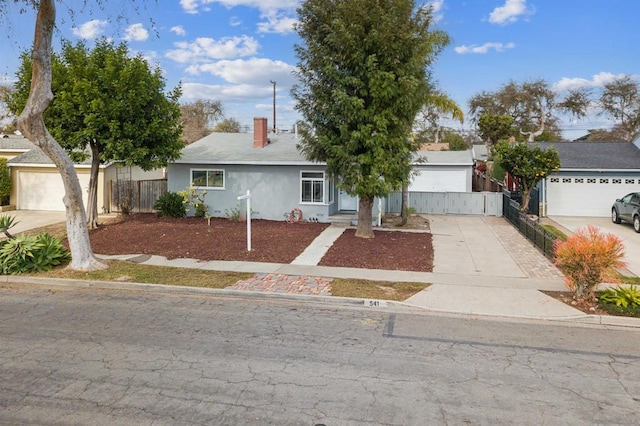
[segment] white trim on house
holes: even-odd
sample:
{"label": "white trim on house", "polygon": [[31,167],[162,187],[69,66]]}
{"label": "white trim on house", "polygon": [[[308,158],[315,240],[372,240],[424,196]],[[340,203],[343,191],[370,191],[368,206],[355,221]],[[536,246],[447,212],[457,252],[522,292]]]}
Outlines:
{"label": "white trim on house", "polygon": [[[300,170],[300,205],[328,205],[327,201],[328,199],[327,188],[328,186],[325,172],[320,170]],[[319,202],[317,201],[313,201],[314,197],[314,183],[318,183],[318,182],[322,184],[322,200]],[[303,186],[305,181],[311,182],[311,201],[304,201],[303,198],[304,190]],[[317,175],[321,175],[323,177],[302,177],[306,173]]]}
{"label": "white trim on house", "polygon": [[[226,174],[225,169],[219,169],[197,168],[190,168],[190,187],[211,190],[226,190]],[[206,186],[198,185],[194,185],[194,180],[193,175],[194,171],[197,172],[206,172],[207,185],[209,182],[209,172],[222,172],[222,186],[214,186],[204,185]]]}

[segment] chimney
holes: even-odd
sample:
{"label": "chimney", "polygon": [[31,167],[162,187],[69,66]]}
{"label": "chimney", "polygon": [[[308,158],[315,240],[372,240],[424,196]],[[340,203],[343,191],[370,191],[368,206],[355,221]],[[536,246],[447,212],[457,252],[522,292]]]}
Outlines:
{"label": "chimney", "polygon": [[267,118],[261,117],[254,117],[254,135],[253,148],[262,148],[266,147],[268,143],[268,138],[267,140],[268,135]]}

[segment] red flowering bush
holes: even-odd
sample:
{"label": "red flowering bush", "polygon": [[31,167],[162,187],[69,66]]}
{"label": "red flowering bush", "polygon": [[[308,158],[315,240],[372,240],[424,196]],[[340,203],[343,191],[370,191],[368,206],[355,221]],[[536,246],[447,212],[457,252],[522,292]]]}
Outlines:
{"label": "red flowering bush", "polygon": [[555,241],[554,248],[556,256],[555,264],[565,275],[565,281],[570,290],[574,293],[574,297],[579,300],[587,298],[593,299],[596,288],[601,282],[618,282],[616,269],[626,265],[622,260],[624,253],[624,247],[621,240],[613,234],[601,233],[598,228],[589,224],[586,229],[580,228],[564,242],[559,239]]}

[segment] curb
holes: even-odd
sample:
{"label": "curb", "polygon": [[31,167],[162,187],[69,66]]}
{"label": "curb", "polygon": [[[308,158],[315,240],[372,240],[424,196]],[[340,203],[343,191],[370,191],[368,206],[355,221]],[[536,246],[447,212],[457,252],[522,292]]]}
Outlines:
{"label": "curb", "polygon": [[386,309],[403,310],[462,316],[530,320],[568,324],[577,324],[632,328],[640,328],[640,318],[588,314],[564,317],[540,317],[484,314],[476,312],[472,313],[455,312],[422,307],[408,303],[388,300],[373,300],[358,298],[334,296],[324,296],[278,293],[268,293],[242,290],[222,289],[129,282],[105,281],[17,276],[5,276],[0,276],[0,283],[28,284],[53,287],[69,287],[93,289],[118,290],[143,290],[160,291],[175,294],[196,294],[263,299],[283,300],[297,302],[370,308],[375,309]]}

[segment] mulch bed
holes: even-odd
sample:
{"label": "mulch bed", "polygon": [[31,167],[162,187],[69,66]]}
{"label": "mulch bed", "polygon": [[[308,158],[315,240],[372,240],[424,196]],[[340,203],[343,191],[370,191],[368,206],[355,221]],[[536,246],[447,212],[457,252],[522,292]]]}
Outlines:
{"label": "mulch bed", "polygon": [[375,238],[367,239],[355,237],[355,229],[347,229],[337,240],[320,262],[324,266],[335,266],[361,268],[412,271],[429,272],[433,271],[433,260],[432,237],[430,233],[421,233],[390,231],[374,231]]}
{"label": "mulch bed", "polygon": [[[90,232],[90,240],[95,253],[108,255],[127,254],[145,254],[165,256],[169,259],[182,258],[192,258],[202,260],[248,261],[290,264],[330,224],[316,223],[289,223],[282,221],[252,220],[252,251],[247,253],[246,222],[233,222],[225,218],[212,218],[210,227],[203,218],[160,218],[153,214],[135,214],[133,216],[107,223]],[[431,234],[393,231],[374,231],[375,239],[355,238],[355,229],[347,229],[329,250],[320,264],[326,266],[334,266],[396,270],[421,271],[430,272],[433,267],[433,254]]]}
{"label": "mulch bed", "polygon": [[169,259],[182,258],[192,258],[202,260],[251,261],[262,262],[290,263],[329,225],[318,223],[291,223],[262,220],[251,220],[252,240],[252,251],[247,253],[247,222],[233,222],[225,218],[212,218],[209,227],[205,219],[192,217],[184,218],[160,218],[152,214],[136,214],[118,222],[104,225],[90,232],[90,239],[94,252],[107,255],[124,254],[152,254],[164,256]]}

